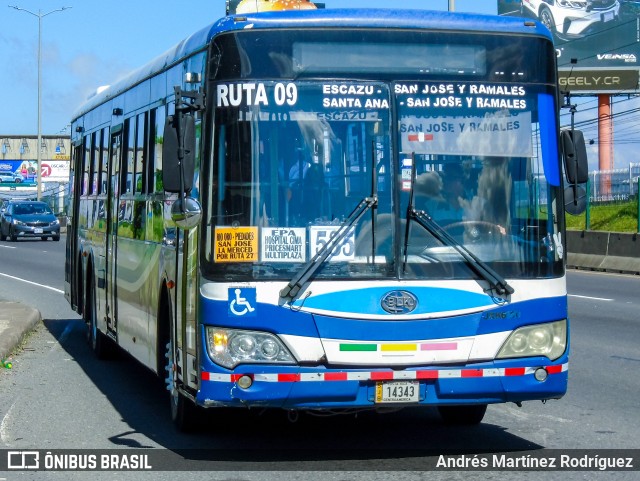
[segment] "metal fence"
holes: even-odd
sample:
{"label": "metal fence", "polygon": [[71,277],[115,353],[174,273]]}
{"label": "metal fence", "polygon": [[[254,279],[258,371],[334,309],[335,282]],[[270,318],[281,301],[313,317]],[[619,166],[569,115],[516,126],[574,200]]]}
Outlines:
{"label": "metal fence", "polygon": [[638,180],[640,176],[640,163],[630,163],[629,167],[625,169],[601,170],[596,170],[589,173],[589,182],[590,202],[600,202],[627,201],[638,196]]}

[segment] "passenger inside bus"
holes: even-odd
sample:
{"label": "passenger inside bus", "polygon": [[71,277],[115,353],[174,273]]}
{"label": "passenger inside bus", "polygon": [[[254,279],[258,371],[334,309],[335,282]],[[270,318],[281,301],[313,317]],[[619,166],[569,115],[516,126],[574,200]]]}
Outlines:
{"label": "passenger inside bus", "polygon": [[[444,225],[463,220],[464,214],[465,190],[462,167],[458,165],[448,165],[444,171],[439,173],[434,171],[426,172],[417,177],[416,180],[417,208],[423,208],[439,224]],[[420,196],[424,197],[420,206]]]}

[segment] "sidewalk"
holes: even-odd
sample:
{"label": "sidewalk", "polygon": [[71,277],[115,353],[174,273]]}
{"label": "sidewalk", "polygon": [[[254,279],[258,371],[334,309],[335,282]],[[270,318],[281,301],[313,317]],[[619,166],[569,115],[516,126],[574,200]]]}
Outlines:
{"label": "sidewalk", "polygon": [[34,328],[41,320],[41,315],[39,311],[20,303],[0,301],[0,362],[11,354],[20,343],[26,334]]}

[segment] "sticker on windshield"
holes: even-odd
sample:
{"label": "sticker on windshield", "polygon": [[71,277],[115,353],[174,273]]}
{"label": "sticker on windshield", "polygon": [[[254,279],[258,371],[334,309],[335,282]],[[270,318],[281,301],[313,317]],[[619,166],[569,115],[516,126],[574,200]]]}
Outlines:
{"label": "sticker on windshield", "polygon": [[215,227],[215,262],[223,263],[230,262],[253,262],[258,260],[258,227]]}
{"label": "sticker on windshield", "polygon": [[261,229],[261,262],[306,262],[306,228],[286,228],[270,227]]}
{"label": "sticker on windshield", "polygon": [[[338,226],[328,225],[330,226],[311,226],[309,230],[310,236],[310,243],[311,255],[315,255],[319,251],[335,236],[340,227]],[[351,228],[350,230],[337,246],[333,250],[327,260],[328,262],[347,261],[355,259],[355,229]]]}

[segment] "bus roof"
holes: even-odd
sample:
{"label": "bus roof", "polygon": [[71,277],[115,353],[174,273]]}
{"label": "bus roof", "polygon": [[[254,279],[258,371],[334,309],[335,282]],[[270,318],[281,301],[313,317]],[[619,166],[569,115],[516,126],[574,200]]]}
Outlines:
{"label": "bus roof", "polygon": [[545,37],[552,41],[551,33],[539,22],[529,19],[492,15],[486,15],[423,10],[357,9],[319,9],[317,10],[264,12],[260,13],[229,15],[198,31],[143,66],[118,81],[114,85],[101,89],[80,106],[73,116],[74,120],[101,104],[117,96],[123,92],[173,65],[192,54],[204,49],[214,37],[221,33],[249,29],[345,27],[350,28],[420,29],[468,32],[488,32],[523,35],[533,35]]}

